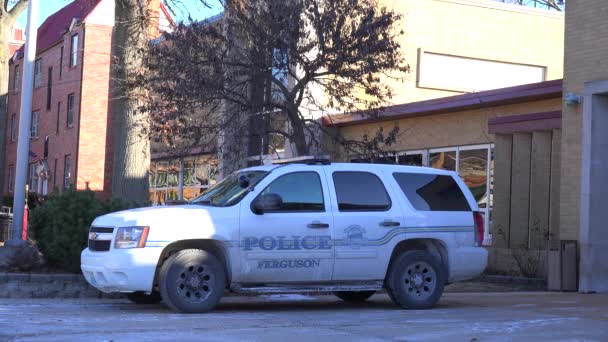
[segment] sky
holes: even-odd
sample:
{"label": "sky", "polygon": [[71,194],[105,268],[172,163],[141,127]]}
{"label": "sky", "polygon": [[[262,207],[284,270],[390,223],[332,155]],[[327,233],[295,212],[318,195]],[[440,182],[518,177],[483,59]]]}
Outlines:
{"label": "sky", "polygon": [[[175,8],[177,20],[183,19],[181,20],[187,19],[188,13],[194,20],[200,20],[219,13],[222,9],[216,4],[213,9],[203,8],[200,4],[200,0],[177,0],[181,4]],[[39,2],[38,27],[42,24],[46,18],[73,1],[71,0],[40,0]],[[25,28],[27,21],[27,10],[21,14],[18,20],[18,25]]]}

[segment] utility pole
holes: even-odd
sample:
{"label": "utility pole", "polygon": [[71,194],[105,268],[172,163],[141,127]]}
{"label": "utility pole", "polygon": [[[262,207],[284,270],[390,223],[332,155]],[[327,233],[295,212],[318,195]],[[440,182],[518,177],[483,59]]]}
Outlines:
{"label": "utility pole", "polygon": [[26,182],[28,170],[32,101],[34,81],[34,66],[36,54],[37,27],[38,5],[38,0],[29,0],[28,7],[28,15],[25,51],[23,67],[23,78],[21,92],[19,127],[17,150],[15,188],[13,208],[13,219],[11,235],[11,240],[20,240],[23,221],[26,191]]}

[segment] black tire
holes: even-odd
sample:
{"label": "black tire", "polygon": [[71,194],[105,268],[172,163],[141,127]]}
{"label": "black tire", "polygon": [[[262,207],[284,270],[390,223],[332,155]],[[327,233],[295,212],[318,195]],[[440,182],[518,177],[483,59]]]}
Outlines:
{"label": "black tire", "polygon": [[405,309],[410,309],[419,310],[432,308],[438,301],[443,293],[445,282],[445,272],[440,261],[427,252],[418,250],[401,253],[393,262],[387,280],[387,290],[394,303]]}
{"label": "black tire", "polygon": [[138,304],[145,304],[143,305],[152,304],[157,304],[161,302],[161,297],[159,293],[154,291],[150,294],[146,294],[146,293],[142,291],[137,291],[139,292],[128,293],[127,295],[127,299],[133,303]]}
{"label": "black tire", "polygon": [[342,291],[338,292],[334,292],[334,295],[347,302],[361,302],[365,301],[371,297],[377,291]]}
{"label": "black tire", "polygon": [[175,311],[186,313],[202,313],[210,311],[216,306],[223,294],[226,286],[226,278],[223,265],[213,254],[197,249],[188,249],[177,252],[165,261],[161,268],[159,288],[163,303]]}

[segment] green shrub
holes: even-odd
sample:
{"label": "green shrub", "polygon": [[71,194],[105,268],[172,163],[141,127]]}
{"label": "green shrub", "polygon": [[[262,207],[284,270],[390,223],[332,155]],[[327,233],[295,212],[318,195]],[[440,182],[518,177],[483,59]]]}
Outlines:
{"label": "green shrub", "polygon": [[48,196],[42,205],[32,210],[30,216],[30,226],[31,232],[46,259],[49,266],[72,272],[80,272],[80,253],[87,246],[88,232],[91,224],[96,217],[107,213],[135,207],[119,200],[99,200],[93,191],[87,190],[82,191],[66,190],[61,193],[54,193]]}

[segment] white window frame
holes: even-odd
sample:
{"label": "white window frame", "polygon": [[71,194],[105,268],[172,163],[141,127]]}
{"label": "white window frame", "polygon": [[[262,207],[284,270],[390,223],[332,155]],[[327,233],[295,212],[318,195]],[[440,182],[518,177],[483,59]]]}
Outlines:
{"label": "white window frame", "polygon": [[38,88],[42,86],[42,58],[38,58],[40,59],[35,60],[34,71],[34,88]]}
{"label": "white window frame", "polygon": [[32,113],[30,129],[30,139],[37,139],[39,135],[39,127],[40,113],[41,112],[37,111],[32,112]]}
{"label": "white window frame", "polygon": [[15,142],[17,139],[17,117],[16,113],[14,113],[11,115],[10,130],[10,136],[11,142]]}
{"label": "white window frame", "polygon": [[66,189],[72,184],[70,183],[71,179],[71,166],[72,162],[70,153],[64,156],[63,185],[63,189]]}
{"label": "white window frame", "polygon": [[15,65],[14,69],[14,73],[13,78],[14,76],[13,83],[13,90],[15,91],[19,91],[20,79],[20,65]]}
{"label": "white window frame", "polygon": [[[67,95],[66,114],[66,127],[68,128],[72,128],[74,124],[73,121],[74,121],[74,117],[75,97],[75,93],[71,93]],[[70,104],[70,98],[71,100],[71,107]]]}
{"label": "white window frame", "polygon": [[8,181],[8,191],[9,193],[13,193],[14,191],[14,166],[12,165],[9,166]]}
{"label": "white window frame", "polygon": [[32,163],[30,164],[29,165],[29,183],[28,181],[29,187],[29,192],[37,193],[38,189],[39,176],[37,173],[37,167],[38,167],[37,163]]}
{"label": "white window frame", "polygon": [[71,35],[70,42],[70,67],[74,67],[78,65],[78,51],[79,35],[78,33]]}

